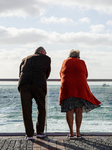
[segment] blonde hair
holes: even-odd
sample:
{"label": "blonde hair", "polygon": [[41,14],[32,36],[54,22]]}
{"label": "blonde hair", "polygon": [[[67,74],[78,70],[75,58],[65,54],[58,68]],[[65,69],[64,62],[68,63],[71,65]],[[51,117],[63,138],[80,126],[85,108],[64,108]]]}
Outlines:
{"label": "blonde hair", "polygon": [[72,49],[69,54],[69,57],[75,57],[78,58],[76,57],[80,58],[80,52],[81,51]]}

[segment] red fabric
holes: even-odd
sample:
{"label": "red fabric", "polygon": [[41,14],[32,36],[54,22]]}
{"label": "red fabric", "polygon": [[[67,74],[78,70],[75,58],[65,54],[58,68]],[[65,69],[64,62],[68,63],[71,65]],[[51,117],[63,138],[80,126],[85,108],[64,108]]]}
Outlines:
{"label": "red fabric", "polygon": [[61,106],[61,101],[70,97],[75,97],[84,99],[96,105],[99,105],[101,102],[97,100],[91,92],[87,82],[88,73],[85,62],[84,61],[79,59],[80,58],[75,58],[71,57],[63,61],[62,66],[60,71],[61,83],[59,98],[59,103]]}

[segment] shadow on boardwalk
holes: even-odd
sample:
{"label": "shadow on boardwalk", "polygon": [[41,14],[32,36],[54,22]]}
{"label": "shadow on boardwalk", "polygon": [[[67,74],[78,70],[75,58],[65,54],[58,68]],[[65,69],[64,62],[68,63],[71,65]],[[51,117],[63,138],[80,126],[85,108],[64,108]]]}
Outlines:
{"label": "shadow on boardwalk", "polygon": [[[64,150],[112,150],[112,136],[109,137],[105,136],[101,137],[103,136],[99,136],[95,137],[97,136],[92,137],[94,136],[89,137],[91,136],[86,136],[81,139],[74,138],[73,140],[69,140],[64,136],[65,137],[61,136],[58,136],[50,137],[50,136],[43,139],[35,139],[34,142],[34,146],[35,150],[36,150],[37,147],[39,149],[37,150],[44,149],[48,149],[53,150],[55,149],[62,150],[66,149]],[[35,146],[37,145],[38,147]]]}
{"label": "shadow on boardwalk", "polygon": [[42,139],[38,139],[34,137],[34,141],[26,140],[24,136],[0,136],[0,150],[112,150],[112,136],[83,136],[83,138],[81,139],[73,138],[75,139],[70,140],[65,137],[67,136],[48,136]]}

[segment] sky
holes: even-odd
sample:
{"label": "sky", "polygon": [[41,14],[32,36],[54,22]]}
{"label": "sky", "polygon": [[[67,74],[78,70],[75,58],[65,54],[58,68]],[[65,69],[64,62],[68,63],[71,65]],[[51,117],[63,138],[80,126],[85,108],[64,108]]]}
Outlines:
{"label": "sky", "polygon": [[90,79],[112,79],[112,0],[23,0],[0,0],[0,78],[19,78],[19,66],[23,58],[34,53],[35,49],[40,46],[42,46],[47,50],[47,55],[51,57],[51,72],[50,79],[60,79],[59,73],[63,60],[67,58],[71,49],[78,49],[80,52],[80,58],[85,61],[88,71],[89,76],[87,77]]}

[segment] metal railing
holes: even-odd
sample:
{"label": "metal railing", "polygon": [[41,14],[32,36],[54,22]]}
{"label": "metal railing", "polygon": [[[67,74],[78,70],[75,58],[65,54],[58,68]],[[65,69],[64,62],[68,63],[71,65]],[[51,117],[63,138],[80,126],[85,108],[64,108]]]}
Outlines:
{"label": "metal railing", "polygon": [[[87,79],[88,82],[112,82],[112,79]],[[0,79],[0,81],[18,81],[20,79],[17,78],[13,79],[15,78],[9,79],[11,78],[4,78]],[[61,79],[47,79],[47,81],[61,81]]]}

